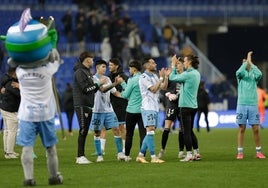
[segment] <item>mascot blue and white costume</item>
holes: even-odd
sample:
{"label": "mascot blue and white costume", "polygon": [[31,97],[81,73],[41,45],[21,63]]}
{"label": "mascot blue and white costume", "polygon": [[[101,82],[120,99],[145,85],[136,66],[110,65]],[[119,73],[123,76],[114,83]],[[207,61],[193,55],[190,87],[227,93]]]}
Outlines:
{"label": "mascot blue and white costume", "polygon": [[50,185],[63,184],[63,177],[58,171],[58,159],[56,149],[57,140],[54,119],[56,114],[57,108],[56,102],[53,90],[53,84],[52,80],[53,76],[57,71],[60,65],[60,59],[59,54],[56,49],[57,37],[57,33],[54,26],[54,20],[51,16],[48,21],[42,19],[39,21],[33,20],[30,13],[30,9],[26,9],[23,13],[19,22],[16,23],[9,28],[6,36],[1,36],[1,40],[5,40],[6,49],[10,57],[8,61],[9,65],[17,67],[16,72],[20,87],[21,100],[18,112],[19,126],[19,130],[16,143],[22,147],[21,159],[24,175],[24,186],[33,186],[37,184],[34,178],[33,148],[37,134],[38,132],[41,137],[42,143],[47,153],[47,164],[49,175],[48,182]]}

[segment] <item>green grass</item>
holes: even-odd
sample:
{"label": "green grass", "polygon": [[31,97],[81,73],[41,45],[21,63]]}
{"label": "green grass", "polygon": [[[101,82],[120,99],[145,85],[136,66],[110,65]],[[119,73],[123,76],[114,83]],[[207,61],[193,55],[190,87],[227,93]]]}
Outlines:
{"label": "green grass", "polygon": [[[116,161],[116,153],[115,146],[111,132],[109,130],[106,146],[106,152],[103,163],[95,163],[87,165],[79,165],[75,164],[75,160],[77,149],[77,132],[75,132],[73,137],[67,136],[67,140],[62,140],[59,131],[59,143],[57,146],[59,158],[59,168],[64,177],[64,184],[58,187],[84,187],[113,188],[120,187],[141,188],[145,187],[152,188],[193,187],[211,187],[215,188],[220,187],[228,188],[237,187],[267,187],[268,181],[268,159],[261,160],[254,158],[255,154],[255,147],[253,141],[252,131],[248,129],[245,136],[244,160],[239,161],[235,159],[236,155],[236,143],[237,129],[213,129],[209,134],[203,128],[201,132],[196,134],[199,140],[199,146],[202,157],[201,161],[182,163],[177,159],[178,149],[177,138],[179,134],[170,134],[169,140],[167,146],[167,151],[164,157],[165,163],[161,164],[140,164],[135,162],[135,158],[138,152],[138,132],[135,132],[133,147],[131,152],[131,156],[134,160],[130,162],[120,162]],[[1,179],[0,187],[22,187],[23,173],[19,159],[7,160],[3,154],[0,158]],[[35,161],[35,177],[38,187],[49,187],[47,183],[48,174],[46,166],[45,152],[40,143],[40,138],[36,143],[35,152],[38,157]],[[93,137],[92,133],[89,133],[86,146],[86,155],[90,161],[95,161],[96,157],[90,154],[94,152]],[[263,153],[268,155],[267,147],[268,139],[268,129],[260,130],[261,134]],[[162,131],[157,131],[155,140],[156,146],[156,153],[160,151],[161,135]],[[21,148],[16,145],[16,152],[20,152]],[[2,145],[2,139],[0,139],[1,147]]]}

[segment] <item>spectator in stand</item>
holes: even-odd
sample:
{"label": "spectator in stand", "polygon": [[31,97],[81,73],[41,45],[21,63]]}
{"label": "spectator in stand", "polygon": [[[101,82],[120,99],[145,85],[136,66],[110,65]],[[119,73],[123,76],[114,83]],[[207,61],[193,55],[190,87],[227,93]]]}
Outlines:
{"label": "spectator in stand", "polygon": [[75,22],[76,26],[80,21],[82,16],[84,21],[86,20],[86,15],[83,8],[79,8],[79,10],[77,14],[75,16]]}
{"label": "spectator in stand", "polygon": [[179,49],[180,51],[178,44],[178,40],[176,36],[172,36],[170,41],[168,45],[168,56],[171,57],[175,54],[179,54]]}
{"label": "spectator in stand", "polygon": [[151,34],[152,38],[151,39],[152,43],[156,45],[160,51],[163,51],[164,50],[161,45],[163,39],[161,27],[159,23],[157,21],[153,26]]}
{"label": "spectator in stand", "polygon": [[162,34],[164,41],[164,50],[166,51],[165,54],[169,53],[165,50],[168,49],[168,45],[169,45],[171,40],[173,36],[176,36],[177,32],[174,26],[171,24],[167,22],[165,26],[162,29]]}
{"label": "spectator in stand", "polygon": [[84,37],[86,37],[85,22],[84,17],[80,17],[79,20],[79,22],[77,22],[76,27],[76,34],[78,45],[78,54],[81,54],[85,49],[86,38]]}
{"label": "spectator in stand", "polygon": [[211,131],[210,130],[208,118],[208,113],[209,109],[208,106],[210,102],[210,99],[208,93],[205,88],[205,82],[203,81],[201,81],[199,87],[197,97],[198,108],[197,111],[197,117],[196,126],[198,133],[200,130],[200,118],[202,113],[204,113],[204,117],[205,119],[207,132]]}
{"label": "spectator in stand", "polygon": [[111,59],[112,52],[112,48],[110,42],[109,43],[109,38],[107,37],[105,38],[104,38],[102,43],[101,44],[100,48],[101,52],[101,56],[103,60],[108,61]]}
{"label": "spectator in stand", "polygon": [[128,44],[128,42],[124,42],[124,44],[121,54],[121,56],[123,64],[123,70],[127,70],[128,64],[132,57],[131,58],[131,54]]}
{"label": "spectator in stand", "polygon": [[221,93],[220,88],[220,79],[219,78],[215,78],[217,79],[211,84],[210,89],[209,89],[212,96],[213,97],[220,97],[220,91]]}
{"label": "spectator in stand", "polygon": [[111,21],[110,28],[110,42],[112,46],[112,57],[120,57],[121,55],[122,50],[124,46],[124,42],[126,42],[122,39],[124,39],[125,27],[123,20],[124,19],[115,18]]}
{"label": "spectator in stand", "polygon": [[220,84],[219,85],[220,89],[220,93],[219,96],[224,98],[233,97],[234,95],[234,89],[232,87],[231,83],[227,80],[227,76],[225,75],[223,75],[220,80]]}
{"label": "spectator in stand", "polygon": [[66,114],[67,118],[68,128],[68,134],[71,136],[73,136],[72,127],[73,117],[74,113],[73,96],[73,89],[70,83],[67,83],[66,86],[65,91],[64,91],[62,99],[63,103],[63,109]]}
{"label": "spectator in stand", "polygon": [[101,26],[100,33],[101,40],[102,42],[104,38],[109,38],[110,34],[109,36],[110,31],[109,30],[109,26],[107,22],[105,21],[104,20]]}
{"label": "spectator in stand", "polygon": [[71,10],[67,10],[65,15],[61,18],[61,21],[64,27],[64,32],[67,38],[67,43],[68,41],[67,48],[67,53],[69,53],[72,48],[73,38],[73,28],[72,23],[73,21],[72,12]]}
{"label": "spectator in stand", "polygon": [[45,10],[45,8],[46,0],[38,0],[39,8],[39,9],[44,10]]}
{"label": "spectator in stand", "polygon": [[132,31],[129,33],[128,38],[130,51],[133,59],[138,59],[140,57],[141,47],[141,39],[138,33],[139,30],[137,26],[133,24],[132,27]]}
{"label": "spectator in stand", "polygon": [[78,43],[78,48],[77,55],[79,55],[83,52],[85,51],[86,35],[86,16],[83,9],[81,8],[80,8],[78,13],[76,14],[75,19],[75,27],[76,35],[76,39]]}
{"label": "spectator in stand", "polygon": [[89,36],[89,41],[92,43],[98,43],[102,42],[101,39],[101,32],[100,34],[101,27],[99,23],[96,15],[94,14],[89,17],[88,26],[88,31],[87,29]]}
{"label": "spectator in stand", "polygon": [[142,43],[141,46],[142,55],[146,57],[149,56],[151,56],[151,47],[149,43],[150,42],[146,42],[146,41]]}
{"label": "spectator in stand", "polygon": [[178,44],[179,50],[183,49],[185,43],[186,37],[182,28],[178,28],[177,36],[178,42]]}
{"label": "spectator in stand", "polygon": [[162,29],[162,34],[164,39],[167,44],[169,44],[171,40],[175,33],[174,32],[173,27],[169,24],[167,23]]}

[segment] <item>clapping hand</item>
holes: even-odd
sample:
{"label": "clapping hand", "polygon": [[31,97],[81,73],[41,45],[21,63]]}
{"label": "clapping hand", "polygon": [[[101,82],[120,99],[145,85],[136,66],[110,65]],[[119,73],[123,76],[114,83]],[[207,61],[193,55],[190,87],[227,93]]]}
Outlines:
{"label": "clapping hand", "polygon": [[118,84],[122,84],[120,83],[124,82],[124,79],[119,75],[115,78],[115,82]]}

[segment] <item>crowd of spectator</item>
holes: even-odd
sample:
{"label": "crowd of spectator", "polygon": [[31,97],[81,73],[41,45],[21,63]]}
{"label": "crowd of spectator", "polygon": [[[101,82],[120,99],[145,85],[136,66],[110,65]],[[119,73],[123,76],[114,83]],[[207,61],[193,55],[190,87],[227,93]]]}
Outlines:
{"label": "crowd of spectator", "polygon": [[[77,12],[73,14],[69,9],[61,19],[64,29],[64,36],[67,40],[67,53],[71,53],[73,55],[77,55],[86,49],[87,44],[91,43],[94,44],[99,44],[100,48],[99,55],[104,59],[109,59],[112,57],[120,57],[125,68],[127,68],[127,64],[130,59],[138,59],[143,55],[149,55],[153,57],[166,56],[171,56],[174,54],[180,54],[181,50],[184,46],[185,38],[183,30],[181,28],[177,28],[168,22],[164,25],[156,23],[152,26],[150,31],[143,31],[133,20],[128,13],[124,11],[121,5],[121,1],[109,0],[105,0],[101,1],[94,1],[89,3],[86,1],[82,1]],[[148,40],[145,35],[145,32],[151,36]],[[77,44],[79,50],[75,50],[74,45]]]}

